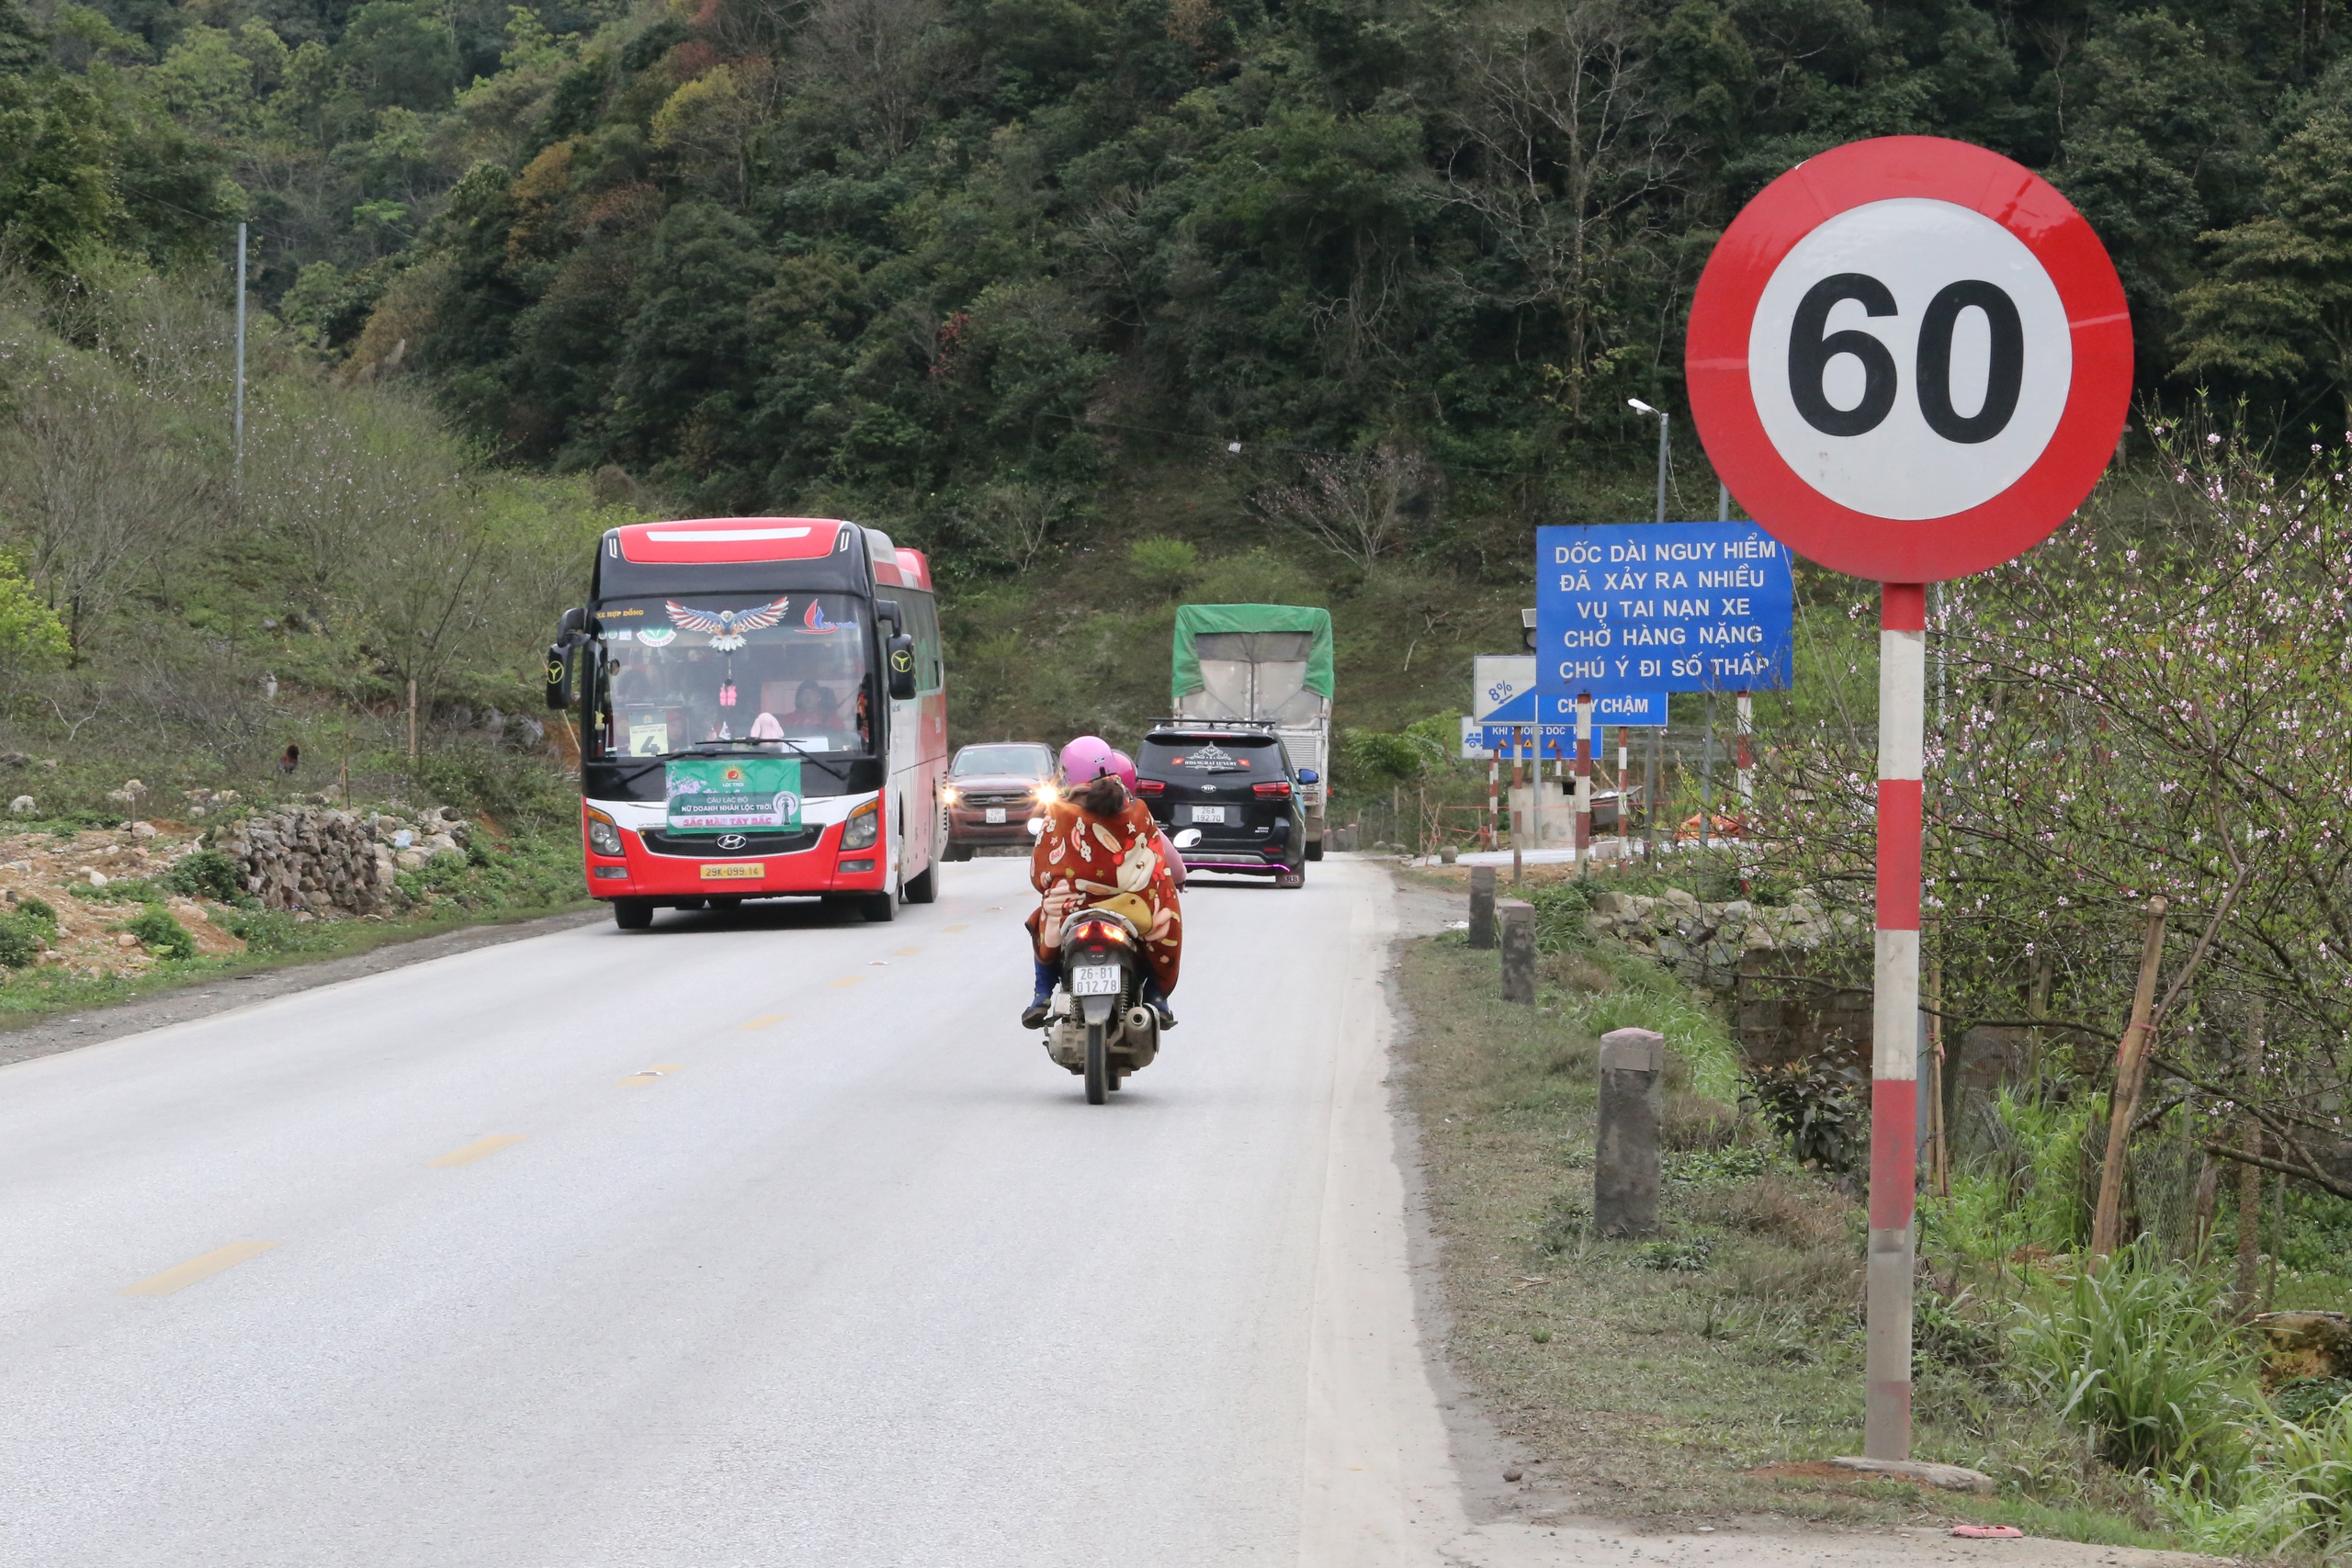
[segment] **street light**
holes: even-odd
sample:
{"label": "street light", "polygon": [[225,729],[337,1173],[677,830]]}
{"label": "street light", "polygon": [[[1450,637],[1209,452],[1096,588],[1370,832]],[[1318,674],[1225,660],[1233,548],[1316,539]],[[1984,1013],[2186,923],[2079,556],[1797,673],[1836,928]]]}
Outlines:
{"label": "street light", "polygon": [[1658,443],[1656,521],[1660,524],[1665,523],[1668,475],[1669,415],[1636,398],[1628,398],[1628,405],[1640,413],[1656,417],[1660,421],[1660,432]]}

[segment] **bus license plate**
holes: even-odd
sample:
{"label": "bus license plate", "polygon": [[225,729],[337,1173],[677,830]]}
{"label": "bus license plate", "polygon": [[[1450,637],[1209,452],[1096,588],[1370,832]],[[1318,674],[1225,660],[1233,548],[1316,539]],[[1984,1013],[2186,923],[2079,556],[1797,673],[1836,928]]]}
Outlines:
{"label": "bus license plate", "polygon": [[764,868],[761,863],[705,863],[698,869],[701,880],[759,879],[763,875]]}
{"label": "bus license plate", "polygon": [[985,807],[985,822],[991,825],[1003,824],[1007,821],[1006,809],[1002,807]]}
{"label": "bus license plate", "polygon": [[1194,824],[1206,823],[1224,824],[1227,819],[1227,807],[1220,806],[1195,806],[1192,807],[1191,819]]}
{"label": "bus license plate", "polygon": [[1071,992],[1075,996],[1115,995],[1121,988],[1121,970],[1117,964],[1080,965],[1073,968],[1071,976]]}

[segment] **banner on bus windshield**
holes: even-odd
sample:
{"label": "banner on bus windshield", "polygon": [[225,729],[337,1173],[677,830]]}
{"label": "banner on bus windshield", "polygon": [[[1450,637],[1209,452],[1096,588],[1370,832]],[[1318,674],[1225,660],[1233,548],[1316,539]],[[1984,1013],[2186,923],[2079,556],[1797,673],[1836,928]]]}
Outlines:
{"label": "banner on bus windshield", "polygon": [[792,758],[683,758],[666,763],[667,822],[670,831],[686,833],[785,829],[801,825],[801,762]]}

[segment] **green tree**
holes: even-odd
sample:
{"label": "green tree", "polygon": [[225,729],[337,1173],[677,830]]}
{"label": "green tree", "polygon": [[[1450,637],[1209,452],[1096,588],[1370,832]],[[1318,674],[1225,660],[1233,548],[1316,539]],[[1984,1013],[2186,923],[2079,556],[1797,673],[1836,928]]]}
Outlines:
{"label": "green tree", "polygon": [[2335,399],[2347,422],[2352,422],[2352,117],[2333,109],[2317,115],[2287,139],[2271,160],[2260,214],[2244,224],[2206,236],[2216,253],[2214,274],[2184,289],[2177,299],[2186,333],[2176,374],[2281,393],[2301,388]]}

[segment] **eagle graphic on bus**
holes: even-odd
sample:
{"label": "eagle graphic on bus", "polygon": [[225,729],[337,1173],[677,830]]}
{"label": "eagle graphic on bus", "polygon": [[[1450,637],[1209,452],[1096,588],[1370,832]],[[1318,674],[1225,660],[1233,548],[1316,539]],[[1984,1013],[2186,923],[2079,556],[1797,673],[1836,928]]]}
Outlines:
{"label": "eagle graphic on bus", "polygon": [[746,646],[746,633],[773,627],[782,620],[788,607],[788,596],[780,598],[752,610],[704,610],[679,604],[675,600],[665,601],[665,609],[672,622],[680,629],[710,634],[712,649],[729,653]]}

